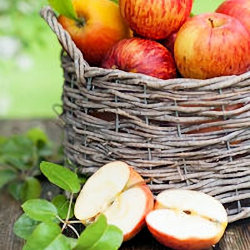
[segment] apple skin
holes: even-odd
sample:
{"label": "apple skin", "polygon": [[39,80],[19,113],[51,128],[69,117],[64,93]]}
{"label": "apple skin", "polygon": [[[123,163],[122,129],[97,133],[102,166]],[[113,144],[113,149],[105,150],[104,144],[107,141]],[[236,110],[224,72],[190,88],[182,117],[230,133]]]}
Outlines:
{"label": "apple skin", "polygon": [[133,187],[137,185],[144,184],[145,184],[145,181],[144,180],[139,173],[137,173],[131,166],[130,169],[130,174],[129,179],[125,187],[125,189],[128,189]]}
{"label": "apple skin", "polygon": [[227,0],[221,4],[217,9],[216,12],[219,13],[226,14],[230,16],[232,16],[236,18],[245,26],[249,33],[250,31],[250,1],[248,0]]}
{"label": "apple skin", "polygon": [[158,241],[165,246],[170,247],[174,249],[191,250],[195,250],[206,249],[210,247],[218,242],[222,236],[224,232],[224,230],[221,231],[221,233],[212,238],[203,240],[205,239],[194,238],[184,239],[181,241],[180,239],[176,239],[174,236],[168,235],[156,230],[148,224],[147,225],[148,229],[155,238]]}
{"label": "apple skin", "polygon": [[72,39],[83,54],[84,57],[89,64],[93,66],[99,66],[103,58],[109,49],[118,41],[122,39],[131,37],[131,31],[126,23],[121,16],[119,6],[113,2],[109,0],[73,0],[73,6],[76,11],[78,18],[83,18],[86,24],[82,25],[78,24],[77,21],[73,20],[61,15],[58,18],[59,23],[63,26],[64,29],[68,31]]}
{"label": "apple skin", "polygon": [[153,210],[154,206],[154,197],[148,186],[145,184],[141,185],[140,186],[140,187],[143,191],[145,194],[147,200],[146,203],[145,209],[143,215],[140,220],[131,232],[124,235],[123,241],[127,241],[134,237],[137,233],[138,234],[145,225],[146,223],[145,219],[148,213]]}
{"label": "apple skin", "polygon": [[182,26],[177,35],[174,48],[175,60],[179,71],[183,77],[188,78],[206,79],[219,76],[238,75],[247,72],[250,66],[250,35],[242,24],[236,19],[227,15],[216,13],[204,13],[196,16],[190,19]]}
{"label": "apple skin", "polygon": [[164,39],[170,35],[171,33],[176,32],[185,21],[190,14],[192,6],[193,0],[119,0],[120,7],[122,15],[129,24],[132,30],[138,34],[144,37],[156,40]]}
{"label": "apple skin", "polygon": [[172,33],[167,39],[166,39],[161,43],[170,51],[173,56],[174,56],[174,46],[177,35],[177,32]]}
{"label": "apple skin", "polygon": [[168,79],[176,77],[176,68],[174,60],[170,52],[162,45],[157,42],[145,39],[137,38],[132,38],[130,39],[125,39],[120,41],[114,46],[108,52],[102,64],[102,68],[115,69],[120,69],[129,72],[138,73],[142,73],[151,76],[163,79]]}

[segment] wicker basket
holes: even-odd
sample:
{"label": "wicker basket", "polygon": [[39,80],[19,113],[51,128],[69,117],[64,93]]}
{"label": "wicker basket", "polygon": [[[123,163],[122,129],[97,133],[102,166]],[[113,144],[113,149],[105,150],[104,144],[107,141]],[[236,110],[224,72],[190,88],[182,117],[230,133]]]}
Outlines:
{"label": "wicker basket", "polygon": [[129,73],[118,70],[110,70],[94,67],[90,67],[72,41],[69,35],[57,21],[56,16],[50,8],[46,7],[41,12],[42,16],[56,34],[65,51],[62,55],[62,64],[65,80],[63,94],[63,105],[64,111],[62,115],[65,127],[65,154],[73,163],[78,165],[83,173],[91,174],[104,164],[113,160],[122,160],[133,166],[148,182],[149,186],[153,192],[157,193],[164,189],[177,188],[200,190],[217,198],[226,206],[230,222],[245,218],[250,216],[250,78],[250,72],[237,76],[221,77],[205,80],[182,79],[162,80],[140,74]]}

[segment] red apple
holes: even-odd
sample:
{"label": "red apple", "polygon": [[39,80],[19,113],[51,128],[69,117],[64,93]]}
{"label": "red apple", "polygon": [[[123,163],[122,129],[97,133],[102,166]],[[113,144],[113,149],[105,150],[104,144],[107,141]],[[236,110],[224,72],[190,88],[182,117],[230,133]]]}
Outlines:
{"label": "red apple", "polygon": [[177,35],[177,32],[172,33],[167,39],[166,39],[161,43],[170,51],[173,56],[174,56],[174,46]]}
{"label": "red apple", "polygon": [[234,17],[238,19],[246,28],[250,33],[250,1],[248,0],[227,0],[221,4],[216,11],[216,12],[229,15]]}
{"label": "red apple", "polygon": [[126,19],[132,29],[138,34],[144,37],[152,39],[164,39],[174,32],[176,32],[185,21],[190,14],[193,0],[119,0],[121,12],[122,16]]}
{"label": "red apple", "polygon": [[149,40],[138,38],[132,38],[130,39],[125,39],[118,42],[107,54],[102,64],[102,67],[115,69],[117,68],[128,72],[141,73],[155,77],[163,79],[167,79],[176,77],[176,68],[174,60],[170,52],[162,45],[157,42]]}
{"label": "red apple", "polygon": [[131,167],[125,163],[120,161],[116,161],[107,164],[102,167],[94,174],[89,178],[83,187],[76,201],[74,211],[76,218],[82,221],[83,224],[87,224],[92,222],[102,213],[106,216],[109,224],[115,225],[120,228],[123,232],[124,241],[128,240],[137,234],[144,225],[146,215],[153,209],[154,201],[153,195],[141,176]]}
{"label": "red apple", "polygon": [[109,49],[118,41],[124,38],[131,37],[131,32],[128,26],[123,19],[120,14],[119,6],[113,2],[109,0],[73,0],[73,5],[78,17],[81,21],[81,23],[63,16],[59,16],[58,20],[64,28],[68,31],[76,45],[80,49],[88,63],[94,66],[99,66],[103,58]]}
{"label": "red apple", "polygon": [[155,210],[151,211],[146,217],[146,222],[149,230],[156,239],[165,246],[175,249],[190,250],[201,249],[205,249],[217,243],[221,238],[227,225],[227,214],[222,204],[217,200],[212,197],[201,192],[188,190],[167,190],[160,193],[156,198]]}
{"label": "red apple", "polygon": [[198,15],[190,19],[182,26],[177,35],[174,48],[175,60],[179,71],[184,78],[192,78],[205,79],[219,76],[234,75],[234,74],[239,75],[249,70],[250,64],[250,35],[242,24],[235,18],[219,13],[207,13]]}

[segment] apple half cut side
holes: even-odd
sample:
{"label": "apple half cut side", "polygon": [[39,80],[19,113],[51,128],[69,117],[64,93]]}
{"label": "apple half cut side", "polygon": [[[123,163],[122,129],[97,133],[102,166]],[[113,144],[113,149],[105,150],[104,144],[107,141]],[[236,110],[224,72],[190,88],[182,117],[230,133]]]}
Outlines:
{"label": "apple half cut side", "polygon": [[120,161],[116,161],[107,164],[102,167],[87,180],[80,193],[76,201],[74,212],[76,218],[86,225],[94,221],[102,212],[107,218],[108,223],[119,227],[123,232],[124,241],[128,240],[140,231],[141,227],[145,224],[145,216],[153,209],[154,203],[154,199],[153,195],[141,176],[131,167],[125,163]]}
{"label": "apple half cut side", "polygon": [[227,225],[227,214],[225,209],[219,201],[212,197],[201,192],[186,190],[166,190],[159,194],[156,199],[155,210],[149,213],[146,218],[146,222],[149,230],[156,239],[165,246],[175,249],[186,249],[190,250],[197,249],[205,249],[217,243],[222,237]]}

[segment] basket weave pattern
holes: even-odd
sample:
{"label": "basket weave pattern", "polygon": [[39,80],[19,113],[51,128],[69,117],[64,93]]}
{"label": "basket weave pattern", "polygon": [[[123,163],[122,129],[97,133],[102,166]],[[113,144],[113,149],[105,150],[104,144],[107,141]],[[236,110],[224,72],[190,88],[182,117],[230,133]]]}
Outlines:
{"label": "basket weave pattern", "polygon": [[63,94],[63,116],[65,131],[65,140],[64,147],[66,157],[79,166],[83,173],[91,174],[104,164],[113,160],[122,160],[134,167],[146,180],[152,191],[156,193],[166,189],[177,188],[200,190],[217,198],[226,206],[230,222],[245,218],[250,216],[250,72],[237,76],[220,77],[206,80],[182,79],[161,80],[141,74],[128,73],[118,70],[110,70],[94,67],[90,67],[67,33],[58,22],[52,10],[46,6],[41,12],[42,16],[56,34],[66,52],[62,56],[62,64],[65,80]]}

